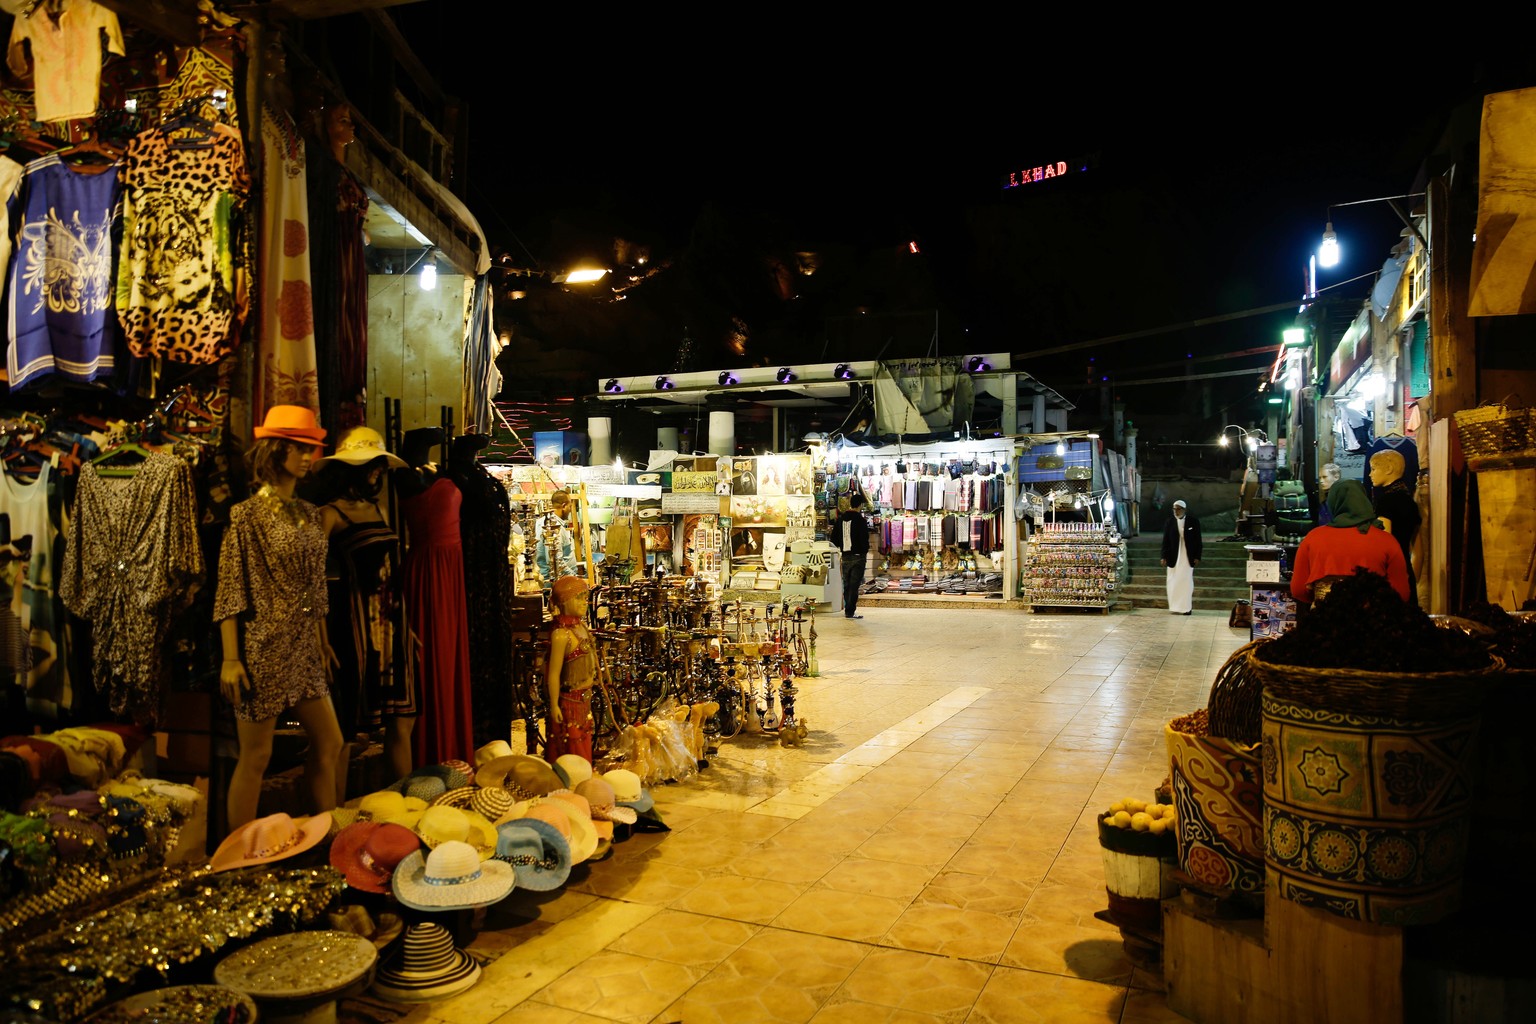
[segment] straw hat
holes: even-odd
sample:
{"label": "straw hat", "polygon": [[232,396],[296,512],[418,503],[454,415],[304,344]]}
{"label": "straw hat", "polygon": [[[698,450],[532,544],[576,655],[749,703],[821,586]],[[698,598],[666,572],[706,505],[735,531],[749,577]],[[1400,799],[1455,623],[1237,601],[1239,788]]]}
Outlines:
{"label": "straw hat", "polygon": [[508,813],[517,802],[513,793],[499,787],[476,787],[471,795],[470,807],[494,823]]}
{"label": "straw hat", "polygon": [[616,822],[633,825],[639,818],[635,808],[617,805],[615,791],[612,785],[603,778],[591,778],[575,786],[575,793],[587,799],[591,807],[593,818],[598,821]]}
{"label": "straw hat", "polygon": [[512,756],[515,752],[509,743],[504,740],[494,740],[477,749],[474,754],[474,762],[477,769],[487,763],[500,758]]}
{"label": "straw hat", "polygon": [[330,823],[330,813],[323,813],[297,821],[282,812],[253,820],[231,832],[219,846],[210,860],[210,870],[218,871],[279,861],[307,851],[316,845],[326,836]]}
{"label": "straw hat", "polygon": [[501,823],[497,827],[499,837],[495,859],[512,865],[519,887],[535,891],[550,891],[566,884],[572,865],[572,856],[569,841],[557,827],[537,818],[526,817]]}
{"label": "straw hat", "polygon": [[476,787],[467,785],[449,790],[435,798],[429,803],[433,806],[448,806],[468,809],[471,805],[471,800]]}
{"label": "straw hat", "polygon": [[306,407],[291,405],[274,405],[269,408],[262,424],[252,430],[255,439],[276,438],[309,444],[318,447],[323,444],[327,431],[320,427],[314,411]]}
{"label": "straw hat", "polygon": [[545,802],[565,810],[571,821],[572,864],[579,864],[590,858],[597,849],[598,837],[592,818],[590,805],[586,799],[568,791],[561,791],[550,795]]}
{"label": "straw hat", "polygon": [[654,807],[654,800],[650,793],[643,788],[640,777],[635,773],[627,769],[615,769],[607,772],[602,776],[615,790],[615,801],[617,805],[631,808],[641,813],[649,811]]}
{"label": "straw hat", "polygon": [[366,464],[380,458],[385,459],[389,468],[406,468],[406,462],[386,449],[383,437],[376,431],[365,426],[358,426],[349,431],[338,444],[334,453],[317,461],[338,461],[354,466]]}
{"label": "straw hat", "polygon": [[590,761],[580,755],[568,753],[557,757],[552,767],[564,783],[566,788],[573,789],[577,784],[593,777],[593,769]]}
{"label": "straw hat", "polygon": [[445,841],[424,856],[421,849],[409,854],[398,865],[392,877],[392,888],[396,898],[409,908],[426,911],[466,909],[490,905],[506,897],[515,886],[515,875],[511,865],[495,860],[482,860],[475,848],[464,842]]}
{"label": "straw hat", "polygon": [[476,849],[482,859],[489,858],[494,851],[496,843],[495,827],[481,815],[473,811],[444,805],[433,805],[422,812],[412,828],[428,849],[434,849],[443,843],[451,841],[464,842]]}
{"label": "straw hat", "polygon": [[480,767],[476,774],[476,783],[483,787],[498,787],[508,789],[521,799],[545,795],[564,787],[564,782],[549,764],[541,759],[527,755],[514,754],[493,759]]}
{"label": "straw hat", "polygon": [[457,759],[449,759],[441,763],[438,767],[448,770],[449,789],[473,783],[476,767],[463,760]]}
{"label": "straw hat", "polygon": [[413,923],[407,930],[403,943],[378,966],[373,988],[374,994],[384,999],[399,1002],[422,1002],[447,998],[471,988],[480,979],[481,967],[469,954],[455,946],[451,934],[441,925],[434,922]]}
{"label": "straw hat", "polygon": [[355,889],[377,893],[389,892],[391,876],[398,865],[405,857],[421,848],[420,838],[409,829],[392,823],[359,822],[342,830],[333,841],[329,853],[330,864],[346,877],[348,885]]}

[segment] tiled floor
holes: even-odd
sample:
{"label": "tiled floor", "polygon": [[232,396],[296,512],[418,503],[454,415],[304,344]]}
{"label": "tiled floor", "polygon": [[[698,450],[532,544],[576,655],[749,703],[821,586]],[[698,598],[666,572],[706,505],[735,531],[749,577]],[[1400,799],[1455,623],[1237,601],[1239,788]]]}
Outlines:
{"label": "tiled floor", "polygon": [[863,620],[818,619],[820,676],[800,683],[799,711],[812,729],[804,748],[782,748],[770,737],[737,737],[696,777],[654,791],[671,833],[634,835],[603,862],[577,869],[560,893],[515,895],[491,910],[474,948],[502,952],[472,990],[454,999],[418,1007],[407,1020],[459,1024],[847,1022],[1128,1022],[1183,1021],[1165,1006],[1158,976],[1134,969],[1122,954],[1118,931],[1093,917],[1106,903],[1094,814],[1120,796],[1148,798],[1167,773],[1163,723],[1204,705],[1214,674],[1247,633],[1227,628],[1224,612],[1177,616],[1155,610],[1098,614],[871,608]]}

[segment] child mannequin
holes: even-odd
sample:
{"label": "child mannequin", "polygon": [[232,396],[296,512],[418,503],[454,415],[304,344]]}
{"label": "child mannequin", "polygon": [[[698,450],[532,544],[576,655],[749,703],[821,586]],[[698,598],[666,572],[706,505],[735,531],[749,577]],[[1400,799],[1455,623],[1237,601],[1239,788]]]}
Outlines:
{"label": "child mannequin", "polygon": [[550,648],[546,669],[549,715],[547,761],[571,752],[591,760],[594,725],[591,713],[590,690],[597,678],[596,641],[586,624],[588,601],[588,582],[580,576],[565,576],[553,583],[552,594],[558,613],[551,633]]}
{"label": "child mannequin", "polygon": [[337,803],[336,772],[344,744],[329,694],[330,651],[325,630],[327,599],[325,572],[326,541],[318,509],[293,495],[298,480],[307,474],[325,435],[308,408],[278,405],[271,408],[246,459],[258,492],[232,508],[222,547],[213,619],[219,622],[224,655],[220,676],[221,693],[235,708],[240,752],[228,792],[228,825],[233,829],[256,818],[262,779],[270,759],[276,718],[291,706],[310,740],[305,776],[316,812],[331,810]]}

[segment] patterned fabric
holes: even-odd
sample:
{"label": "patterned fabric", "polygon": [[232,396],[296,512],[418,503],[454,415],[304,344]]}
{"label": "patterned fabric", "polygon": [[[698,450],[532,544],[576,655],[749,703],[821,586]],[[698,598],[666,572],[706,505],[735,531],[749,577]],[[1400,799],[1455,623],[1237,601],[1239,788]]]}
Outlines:
{"label": "patterned fabric", "polygon": [[450,461],[448,474],[462,494],[460,517],[468,616],[468,635],[473,705],[475,709],[474,747],[507,736],[512,718],[511,569],[506,555],[511,541],[511,510],[506,488],[472,457]]}
{"label": "patterned fabric", "polygon": [[203,364],[215,362],[234,347],[245,309],[237,290],[233,224],[250,186],[243,145],[236,131],[220,127],[207,145],[179,147],[158,128],[138,134],[129,144],[122,180],[125,191],[124,229],[116,291],[116,306],[131,352],[140,357],[159,356],[177,362]]}
{"label": "patterned fabric", "polygon": [[1459,909],[1471,809],[1478,717],[1429,722],[1334,712],[1277,699],[1267,691],[1262,698],[1262,767],[1264,798],[1265,861],[1282,897],[1345,917],[1393,926],[1433,923]]}
{"label": "patterned fabric", "polygon": [[162,645],[174,617],[187,607],[203,577],[204,563],[196,535],[196,500],[190,467],[176,456],[152,451],[131,478],[103,478],[90,463],[81,468],[59,584],[60,595],[69,610],[92,623],[93,677],[97,692],[107,694],[112,712],[143,724],[156,720],[162,687]]}
{"label": "patterned fabric", "polygon": [[493,433],[497,422],[493,399],[501,390],[502,376],[495,363],[500,347],[494,327],[494,291],[486,274],[476,279],[469,326],[466,334],[462,397],[468,432]]}
{"label": "patterned fabric", "polygon": [[15,249],[8,280],[8,379],[13,390],[51,374],[84,384],[112,374],[115,367],[114,346],[118,330],[112,302],[113,237],[121,212],[117,164],[92,175],[76,171],[52,155],[28,163],[18,194],[13,198],[9,218],[15,226]]}
{"label": "patterned fabric", "polygon": [[89,0],[63,0],[62,12],[57,17],[50,15],[45,4],[35,5],[30,16],[19,16],[15,19],[7,55],[9,68],[21,79],[29,76],[22,43],[30,46],[32,62],[30,73],[35,89],[36,120],[45,122],[94,117],[98,108],[101,69],[105,52],[124,54],[124,45],[117,14]]}
{"label": "patterned fabric", "polygon": [[1223,738],[1182,732],[1165,725],[1173,797],[1177,812],[1177,837],[1180,866],[1188,875],[1207,885],[1232,890],[1252,903],[1262,905],[1264,884],[1264,849],[1261,822],[1263,795],[1259,777],[1259,745],[1242,745]]}
{"label": "patterned fabric", "polygon": [[50,513],[49,491],[54,482],[50,464],[42,464],[33,483],[25,484],[9,473],[0,473],[0,518],[8,520],[8,529],[0,526],[0,540],[9,540],[0,550],[13,557],[25,550],[29,557],[6,563],[0,558],[7,576],[14,568],[21,571],[14,592],[7,577],[6,593],[13,596],[12,609],[27,640],[25,644],[28,666],[23,680],[29,702],[38,710],[52,710],[69,707],[71,698],[63,632],[56,621],[54,588],[56,531]]}
{"label": "patterned fabric", "polygon": [[401,587],[401,546],[399,537],[386,521],[353,521],[332,504],[345,525],[329,537],[329,548],[340,573],[330,582],[329,639],[340,663],[335,672],[335,693],[338,718],[344,730],[375,728],[385,715],[416,716],[418,709],[410,642]]}
{"label": "patterned fabric", "polygon": [[216,624],[237,617],[241,634],[240,654],[251,685],[249,698],[234,707],[236,718],[251,722],[271,720],[300,701],[328,695],[329,687],[319,628],[327,613],[328,601],[325,565],[327,542],[316,506],[299,499],[289,501],[264,490],[233,507],[221,550],[213,617]]}
{"label": "patterned fabric", "polygon": [[318,375],[310,269],[310,249],[305,146],[290,115],[267,104],[261,110],[263,216],[260,264],[261,300],[258,389],[253,415],[259,421],[273,404],[293,404],[319,411]]}

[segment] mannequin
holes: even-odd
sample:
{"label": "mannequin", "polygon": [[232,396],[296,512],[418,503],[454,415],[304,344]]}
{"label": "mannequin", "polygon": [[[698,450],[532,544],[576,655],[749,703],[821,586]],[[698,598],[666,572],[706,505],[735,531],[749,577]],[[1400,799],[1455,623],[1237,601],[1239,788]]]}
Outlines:
{"label": "mannequin", "polygon": [[246,458],[257,493],[233,507],[222,545],[214,613],[222,639],[221,694],[234,706],[240,751],[228,795],[228,825],[233,829],[256,818],[263,775],[269,762],[277,716],[292,706],[310,742],[305,774],[315,811],[329,811],[337,802],[336,773],[344,742],[329,694],[328,672],[333,659],[326,634],[325,537],[318,508],[294,496],[296,482],[308,473],[325,435],[310,409],[279,404],[269,411]]}
{"label": "mannequin", "polygon": [[506,740],[511,727],[513,682],[510,672],[512,653],[511,570],[506,557],[511,535],[511,506],[506,488],[478,461],[477,455],[491,440],[486,434],[467,434],[452,439],[446,474],[462,492],[460,532],[464,558],[472,696],[476,716],[473,728],[476,748],[494,740]]}
{"label": "mannequin", "polygon": [[344,102],[332,101],[318,111],[314,130],[323,155],[315,157],[309,170],[308,193],[313,252],[312,264],[314,314],[318,330],[320,386],[324,417],[341,429],[362,425],[366,417],[367,341],[367,281],[365,221],[370,201],[366,191],[346,165],[346,152],[356,139],[352,107]]}
{"label": "mannequin", "polygon": [[324,112],[324,123],[329,151],[336,162],[344,165],[346,147],[356,140],[355,127],[351,106],[343,101],[327,106]]}
{"label": "mannequin", "polygon": [[1319,525],[1327,525],[1331,520],[1331,512],[1326,502],[1327,495],[1332,486],[1342,478],[1341,468],[1335,463],[1330,462],[1322,466],[1319,477],[1320,488],[1319,499],[1318,521]]}
{"label": "mannequin", "polygon": [[1421,515],[1412,490],[1404,479],[1405,459],[1397,450],[1382,450],[1370,457],[1370,478],[1373,490],[1373,507],[1382,524],[1398,543],[1407,568],[1411,603],[1417,603],[1416,575],[1413,569],[1412,549],[1421,525]]}
{"label": "mannequin", "polygon": [[331,563],[329,633],[334,638],[338,664],[334,690],[339,719],[347,736],[384,727],[384,753],[393,778],[402,778],[412,770],[411,737],[419,707],[402,591],[402,547],[378,500],[388,468],[405,468],[406,462],[386,450],[381,436],[368,427],[350,430],[333,455],[319,461],[334,478],[334,498],[321,508],[322,528],[328,538]]}
{"label": "mannequin", "polygon": [[403,562],[404,592],[408,622],[417,642],[420,720],[411,737],[415,764],[431,764],[462,758],[475,749],[473,738],[474,715],[471,695],[463,551],[460,533],[461,491],[428,460],[433,448],[443,444],[443,429],[432,427],[409,430],[402,440],[401,455],[407,466],[391,471],[407,528],[408,546]]}
{"label": "mannequin", "polygon": [[552,761],[563,754],[577,754],[591,761],[594,725],[590,705],[590,689],[597,679],[597,660],[596,641],[586,624],[589,588],[586,580],[579,576],[564,576],[553,584],[552,595],[557,610],[546,668],[549,716],[546,760]]}

